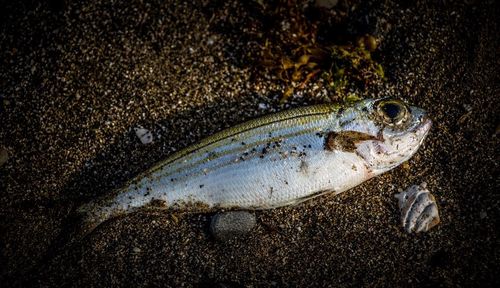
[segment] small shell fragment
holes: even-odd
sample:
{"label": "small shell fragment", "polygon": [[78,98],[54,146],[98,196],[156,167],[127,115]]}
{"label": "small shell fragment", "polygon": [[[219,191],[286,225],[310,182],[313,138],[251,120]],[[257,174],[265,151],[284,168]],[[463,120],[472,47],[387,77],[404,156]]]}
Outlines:
{"label": "small shell fragment", "polygon": [[144,128],[139,126],[139,127],[134,128],[136,135],[140,140],[142,144],[148,144],[152,142],[153,141],[153,137],[152,132]]}
{"label": "small shell fragment", "polygon": [[401,212],[401,223],[406,232],[410,233],[414,232],[418,233],[423,231],[426,232],[439,223],[440,219],[437,205],[434,197],[426,187],[426,183],[422,183],[421,185],[414,185],[402,192],[395,195],[398,200],[398,205]]}

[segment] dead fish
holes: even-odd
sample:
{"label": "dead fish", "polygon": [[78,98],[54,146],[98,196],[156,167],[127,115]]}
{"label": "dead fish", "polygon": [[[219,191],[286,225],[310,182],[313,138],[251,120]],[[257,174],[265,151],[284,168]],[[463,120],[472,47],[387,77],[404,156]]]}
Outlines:
{"label": "dead fish", "polygon": [[398,199],[398,203],[401,213],[401,224],[407,233],[416,232],[426,232],[438,224],[439,224],[440,220],[438,209],[435,198],[426,187],[426,183],[422,183],[421,185],[414,185],[402,192],[394,196]]}
{"label": "dead fish", "polygon": [[90,231],[103,222],[111,218],[140,210],[175,209],[200,212],[223,208],[243,210],[266,209],[295,204],[326,193],[341,193],[371,178],[394,168],[411,157],[417,150],[427,135],[432,123],[425,111],[395,99],[368,99],[344,106],[327,104],[291,109],[259,118],[220,132],[172,155],[103,198],[82,206],[77,210],[84,216],[86,229]]}

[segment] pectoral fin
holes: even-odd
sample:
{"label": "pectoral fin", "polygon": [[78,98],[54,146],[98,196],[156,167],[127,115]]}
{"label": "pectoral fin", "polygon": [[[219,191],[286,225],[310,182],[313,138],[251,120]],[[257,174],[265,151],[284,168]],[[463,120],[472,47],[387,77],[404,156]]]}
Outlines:
{"label": "pectoral fin", "polygon": [[372,140],[379,140],[379,137],[375,136],[369,134],[356,131],[341,131],[339,132],[329,132],[325,139],[325,149],[329,151],[340,150],[342,151],[353,152],[357,149],[356,145],[363,141]]}

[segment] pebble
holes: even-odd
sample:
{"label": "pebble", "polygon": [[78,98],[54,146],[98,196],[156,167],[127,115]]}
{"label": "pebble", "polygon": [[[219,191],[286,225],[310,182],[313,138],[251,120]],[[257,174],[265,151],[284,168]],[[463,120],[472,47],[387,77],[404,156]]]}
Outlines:
{"label": "pebble", "polygon": [[6,149],[2,148],[0,148],[0,167],[7,162],[9,157],[8,152]]}
{"label": "pebble", "polygon": [[338,0],[316,0],[315,3],[316,7],[330,9],[334,7],[338,4]]}
{"label": "pebble", "polygon": [[258,108],[262,110],[264,110],[268,108],[268,105],[264,103],[259,103]]}
{"label": "pebble", "polygon": [[480,219],[485,219],[487,216],[487,212],[483,211],[481,211],[480,214]]}
{"label": "pebble", "polygon": [[242,236],[248,233],[256,224],[256,218],[254,214],[247,211],[231,211],[229,212],[225,212],[214,215],[212,218],[210,226],[210,231],[214,238],[219,241],[225,241]]}
{"label": "pebble", "polygon": [[153,135],[152,135],[151,131],[148,130],[142,127],[137,127],[133,129],[135,130],[136,135],[140,140],[142,144],[147,144],[152,143],[153,139]]}

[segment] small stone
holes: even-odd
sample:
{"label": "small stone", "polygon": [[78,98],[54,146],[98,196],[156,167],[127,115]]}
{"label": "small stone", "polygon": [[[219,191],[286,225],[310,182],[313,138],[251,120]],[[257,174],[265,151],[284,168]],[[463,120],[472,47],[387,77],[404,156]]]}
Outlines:
{"label": "small stone", "polygon": [[410,169],[410,163],[409,165],[408,161],[405,161],[401,166],[402,168],[406,170]]}
{"label": "small stone", "polygon": [[480,214],[480,219],[485,219],[487,216],[487,212],[483,211],[481,211]]}
{"label": "small stone", "polygon": [[205,58],[205,62],[207,63],[210,63],[211,64],[215,62],[215,60],[213,56],[209,56]]}
{"label": "small stone", "polygon": [[247,211],[231,211],[217,214],[213,216],[211,222],[210,227],[210,231],[213,236],[216,240],[222,241],[226,241],[230,239],[245,235],[255,226],[256,222],[256,218],[254,214]]}
{"label": "small stone", "polygon": [[334,7],[338,4],[338,0],[316,0],[315,2],[315,6],[319,8],[323,8],[330,9]]}
{"label": "small stone", "polygon": [[140,140],[142,144],[147,144],[152,143],[153,139],[153,135],[152,135],[151,131],[148,130],[142,127],[136,127],[138,128],[134,128],[136,135]]}
{"label": "small stone", "polygon": [[215,43],[216,39],[216,37],[212,36],[207,39],[207,44],[209,45],[213,45]]}
{"label": "small stone", "polygon": [[0,148],[0,167],[7,162],[9,157],[8,152],[7,150],[1,147]]}
{"label": "small stone", "polygon": [[138,247],[134,247],[133,250],[134,253],[140,253],[143,251]]}

